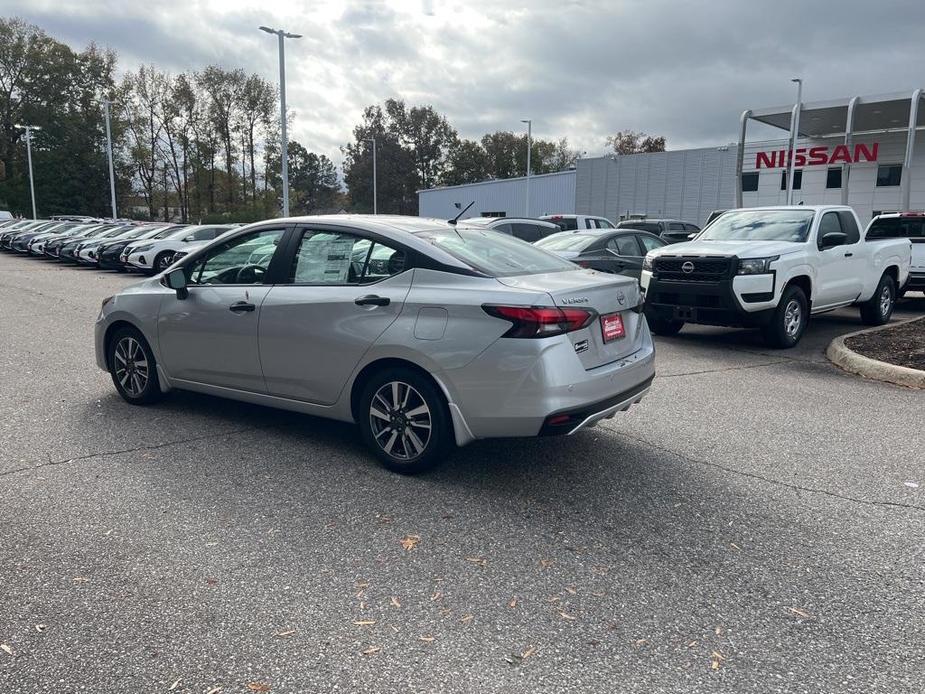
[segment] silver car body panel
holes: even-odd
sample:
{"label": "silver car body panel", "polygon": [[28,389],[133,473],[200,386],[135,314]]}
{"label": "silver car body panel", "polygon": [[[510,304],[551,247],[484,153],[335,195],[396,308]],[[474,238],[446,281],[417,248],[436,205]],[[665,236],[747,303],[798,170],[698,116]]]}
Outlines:
{"label": "silver car body panel", "polygon": [[[417,267],[368,285],[190,285],[187,299],[181,299],[156,276],[126,289],[105,303],[96,326],[96,354],[99,367],[106,370],[105,334],[115,323],[126,322],[141,330],[155,354],[163,389],[179,388],[351,422],[355,383],[366,368],[389,360],[407,362],[429,373],[445,394],[458,445],[480,438],[538,435],[550,414],[581,409],[584,418],[566,433],[573,433],[641,400],[654,374],[654,345],[643,315],[637,311],[640,299],[637,283],[629,278],[582,269],[544,274],[497,278]],[[538,339],[503,338],[511,323],[485,313],[482,305],[588,307],[600,314],[620,312],[626,335],[605,345],[599,318],[583,329]],[[400,227],[406,218],[340,216],[287,220],[287,224],[313,223],[371,232],[431,255],[458,261]],[[386,306],[356,305],[355,299],[373,294],[390,298]],[[254,311],[233,314],[228,307],[239,300],[254,304]],[[211,244],[180,261],[180,268],[207,250]]]}

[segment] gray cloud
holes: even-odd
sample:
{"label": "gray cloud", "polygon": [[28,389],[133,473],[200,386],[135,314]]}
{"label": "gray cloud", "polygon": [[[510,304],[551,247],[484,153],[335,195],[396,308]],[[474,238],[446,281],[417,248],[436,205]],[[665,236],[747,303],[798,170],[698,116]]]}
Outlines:
{"label": "gray cloud", "polygon": [[275,81],[277,66],[274,40],[255,29],[260,24],[283,26],[306,37],[287,43],[288,100],[295,115],[293,137],[339,161],[339,146],[347,141],[365,106],[391,97],[435,105],[468,138],[490,131],[519,128],[521,118],[533,118],[537,137],[567,137],[573,145],[592,154],[602,151],[606,135],[625,128],[666,135],[670,147],[722,144],[735,140],[739,113],[744,109],[792,102],[791,76],[804,77],[806,100],[911,89],[920,86],[923,55],[920,32],[925,22],[925,3],[908,0],[810,2],[789,0],[772,3],[714,0],[707,4],[632,0],[532,0],[529,4],[491,0],[356,0],[299,7],[277,0],[261,3],[164,1],[148,4],[95,0],[7,0],[5,14],[21,16],[77,47],[93,41],[117,50],[123,69],[150,62],[173,71],[198,69],[210,63],[241,67]]}

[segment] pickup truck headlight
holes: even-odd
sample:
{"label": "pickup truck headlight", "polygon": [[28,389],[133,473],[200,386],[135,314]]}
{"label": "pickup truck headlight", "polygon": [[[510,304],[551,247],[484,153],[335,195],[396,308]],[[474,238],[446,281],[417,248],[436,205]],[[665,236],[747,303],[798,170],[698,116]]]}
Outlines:
{"label": "pickup truck headlight", "polygon": [[773,257],[740,259],[737,271],[737,275],[742,275],[765,274],[770,272],[770,264],[779,259],[779,256],[771,256]]}
{"label": "pickup truck headlight", "polygon": [[653,263],[654,257],[652,254],[647,254],[644,258],[642,266],[642,270],[652,271],[653,267]]}

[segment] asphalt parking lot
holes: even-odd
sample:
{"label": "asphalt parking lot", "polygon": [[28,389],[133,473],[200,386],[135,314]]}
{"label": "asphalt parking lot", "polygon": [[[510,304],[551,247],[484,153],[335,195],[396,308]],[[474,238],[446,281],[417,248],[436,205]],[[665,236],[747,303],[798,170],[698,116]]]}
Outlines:
{"label": "asphalt parking lot", "polygon": [[[192,394],[177,393],[151,409],[125,405],[93,360],[92,325],[103,299],[135,278],[1,254],[0,276],[0,692],[250,692],[394,691],[413,692],[921,692],[925,649],[925,465],[921,393],[846,375],[827,362],[822,351],[833,336],[862,327],[853,309],[817,318],[797,350],[766,350],[755,333],[697,327],[658,342],[658,378],[642,405],[574,438],[477,442],[430,475],[409,479],[387,473],[367,454],[352,426]],[[922,315],[925,299],[919,294],[901,304],[895,317]]]}

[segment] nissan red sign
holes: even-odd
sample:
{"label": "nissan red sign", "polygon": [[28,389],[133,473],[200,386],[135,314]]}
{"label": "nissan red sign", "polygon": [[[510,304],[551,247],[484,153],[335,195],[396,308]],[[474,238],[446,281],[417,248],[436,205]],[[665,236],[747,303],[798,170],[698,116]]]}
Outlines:
{"label": "nissan red sign", "polygon": [[[860,143],[855,145],[852,152],[845,144],[838,145],[833,148],[826,146],[818,146],[809,148],[801,147],[796,149],[794,153],[794,166],[799,167],[819,165],[846,164],[862,162],[876,162],[878,157],[879,143],[875,142],[869,145]],[[757,169],[764,168],[776,168],[789,166],[788,149],[782,149],[775,151],[761,151],[757,152],[755,165]]]}

